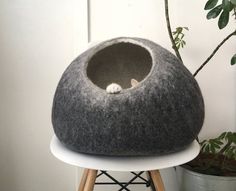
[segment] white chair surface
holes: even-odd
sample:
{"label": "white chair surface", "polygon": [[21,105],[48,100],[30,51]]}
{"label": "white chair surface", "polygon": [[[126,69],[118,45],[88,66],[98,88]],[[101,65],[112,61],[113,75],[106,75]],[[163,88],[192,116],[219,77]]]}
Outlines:
{"label": "white chair surface", "polygon": [[159,156],[154,156],[122,157],[100,156],[96,155],[84,154],[73,151],[64,146],[57,138],[55,135],[52,138],[50,145],[50,149],[53,155],[60,160],[68,164],[76,166],[85,168],[102,170],[115,171],[144,171],[167,168],[180,165],[185,163],[195,158],[200,152],[200,147],[196,140],[189,146],[184,150],[177,152],[165,155]]}

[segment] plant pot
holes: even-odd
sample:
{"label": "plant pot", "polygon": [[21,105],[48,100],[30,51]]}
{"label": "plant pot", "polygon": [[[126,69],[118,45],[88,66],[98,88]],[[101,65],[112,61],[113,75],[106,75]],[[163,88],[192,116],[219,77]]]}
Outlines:
{"label": "plant pot", "polygon": [[216,176],[203,174],[191,171],[181,166],[177,167],[177,176],[179,184],[179,191],[236,191],[236,177],[232,177]]}
{"label": "plant pot", "polygon": [[[152,155],[157,155],[169,153],[181,150],[190,145],[197,136],[202,126],[204,117],[204,105],[202,95],[199,87],[192,75],[179,60],[170,52],[155,43],[145,39],[135,38],[128,38],[122,37],[102,42],[87,50],[74,60],[64,73],[58,85],[54,98],[52,113],[52,121],[55,133],[59,140],[68,147],[78,152],[101,155],[123,156]],[[123,89],[118,94],[111,94],[106,91],[106,87],[112,83],[118,83]],[[132,78],[136,79],[139,83],[134,87],[130,87],[130,82]]]}

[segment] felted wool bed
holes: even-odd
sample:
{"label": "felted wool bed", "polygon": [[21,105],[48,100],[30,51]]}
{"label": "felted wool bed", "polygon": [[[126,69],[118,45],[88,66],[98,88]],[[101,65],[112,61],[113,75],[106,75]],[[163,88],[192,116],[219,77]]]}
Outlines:
{"label": "felted wool bed", "polygon": [[[52,122],[55,134],[61,142],[69,148],[78,152],[99,155],[122,156],[160,155],[178,151],[183,149],[193,142],[197,136],[203,124],[204,118],[204,101],[199,87],[196,81],[180,60],[168,51],[155,43],[149,40],[138,38],[121,37],[102,42],[90,48],[77,57],[69,66],[64,73],[61,78],[55,93],[52,111]],[[119,93],[111,94],[106,91],[106,87],[113,83],[119,84],[122,89]],[[132,88],[130,84],[131,79],[137,80],[138,84]]]}

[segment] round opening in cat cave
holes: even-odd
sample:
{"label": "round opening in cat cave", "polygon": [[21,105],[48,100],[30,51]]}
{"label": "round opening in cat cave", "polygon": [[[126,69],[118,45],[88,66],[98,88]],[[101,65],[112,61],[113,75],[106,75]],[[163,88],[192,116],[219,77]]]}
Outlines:
{"label": "round opening in cat cave", "polygon": [[131,88],[131,80],[133,79],[140,82],[148,75],[151,70],[152,66],[152,58],[148,50],[141,46],[132,43],[126,42],[121,42],[109,46],[99,51],[89,60],[87,68],[87,75],[90,80],[96,85],[104,90],[110,84],[115,83],[120,85],[122,89]]}

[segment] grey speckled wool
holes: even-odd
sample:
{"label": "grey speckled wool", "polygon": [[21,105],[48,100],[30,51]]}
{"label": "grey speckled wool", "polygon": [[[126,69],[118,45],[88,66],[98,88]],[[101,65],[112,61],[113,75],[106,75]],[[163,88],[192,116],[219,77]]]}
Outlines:
{"label": "grey speckled wool", "polygon": [[[58,85],[54,99],[52,113],[52,121],[55,133],[59,140],[69,148],[78,152],[102,155],[124,156],[139,155],[159,155],[181,150],[190,144],[197,136],[202,126],[204,118],[204,104],[200,89],[192,75],[178,59],[167,50],[148,40],[137,38],[130,38],[122,37],[103,42],[89,49],[82,54],[71,63],[64,73]],[[124,89],[118,94],[108,94],[105,89],[108,84],[114,82],[120,84]],[[138,80],[139,84],[133,88],[129,88],[130,77]]]}

